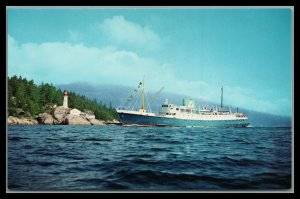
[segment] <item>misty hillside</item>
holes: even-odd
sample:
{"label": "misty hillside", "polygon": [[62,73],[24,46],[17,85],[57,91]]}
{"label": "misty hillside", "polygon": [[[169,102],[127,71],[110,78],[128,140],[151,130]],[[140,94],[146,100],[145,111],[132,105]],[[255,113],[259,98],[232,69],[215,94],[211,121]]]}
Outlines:
{"label": "misty hillside", "polygon": [[[114,108],[122,107],[127,99],[135,88],[131,87],[112,85],[96,85],[84,82],[80,83],[76,83],[60,85],[55,85],[59,88],[63,90],[73,91],[86,96],[93,99],[96,99],[104,104],[108,106],[111,104]],[[239,112],[246,113],[249,119],[251,127],[252,126],[258,127],[262,126],[287,127],[291,127],[291,117],[280,116],[269,114],[259,112],[245,109],[239,106]],[[178,104],[179,106],[184,98],[189,98],[189,96],[165,92],[164,89],[157,97],[151,105],[151,110],[157,114],[162,103],[164,103],[167,98],[170,103]],[[204,106],[209,107],[218,105],[220,104],[199,99],[194,99],[197,106]],[[150,99],[155,95],[155,91],[154,93],[148,93],[146,97]],[[236,107],[231,106],[231,111],[234,112],[236,111]]]}

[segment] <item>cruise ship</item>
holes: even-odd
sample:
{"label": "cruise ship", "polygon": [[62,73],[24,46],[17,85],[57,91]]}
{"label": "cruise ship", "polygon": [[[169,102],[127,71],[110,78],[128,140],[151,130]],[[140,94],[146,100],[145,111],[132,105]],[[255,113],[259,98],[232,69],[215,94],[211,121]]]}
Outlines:
{"label": "cruise ship", "polygon": [[[196,107],[195,101],[191,99],[183,99],[182,104],[178,105],[171,103],[167,100],[162,104],[160,108],[159,113],[153,113],[149,107],[153,101],[161,91],[163,88],[157,93],[152,98],[148,104],[145,103],[145,92],[144,79],[142,83],[141,81],[138,86],[126,100],[124,105],[128,105],[129,102],[133,102],[133,104],[138,104],[138,101],[141,101],[140,108],[136,108],[133,106],[127,106],[127,108],[121,107],[117,108],[116,110],[122,122],[122,125],[131,126],[163,126],[186,127],[216,127],[227,128],[231,127],[236,128],[240,128],[247,127],[249,124],[247,116],[243,113],[239,113],[237,108],[236,112],[231,112],[231,109],[226,109],[223,106],[223,86],[221,89],[221,107]],[[137,95],[138,91],[140,91],[141,95]]]}

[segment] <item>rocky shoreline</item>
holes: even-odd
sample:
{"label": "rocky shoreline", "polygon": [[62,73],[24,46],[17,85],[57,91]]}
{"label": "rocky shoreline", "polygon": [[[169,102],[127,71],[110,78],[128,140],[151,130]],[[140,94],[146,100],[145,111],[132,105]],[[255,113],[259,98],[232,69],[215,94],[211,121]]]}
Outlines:
{"label": "rocky shoreline", "polygon": [[12,116],[9,116],[7,121],[8,123],[8,125],[37,125],[39,124],[37,120],[33,119],[25,118],[20,118]]}
{"label": "rocky shoreline", "polygon": [[95,114],[90,111],[83,112],[77,109],[64,108],[63,106],[58,106],[60,107],[55,108],[53,114],[47,113],[41,113],[35,118],[22,118],[11,116],[9,116],[7,121],[9,126],[10,125],[100,125],[109,125],[116,124],[116,125],[120,124],[120,122],[115,120],[113,121],[107,121],[95,119]]}

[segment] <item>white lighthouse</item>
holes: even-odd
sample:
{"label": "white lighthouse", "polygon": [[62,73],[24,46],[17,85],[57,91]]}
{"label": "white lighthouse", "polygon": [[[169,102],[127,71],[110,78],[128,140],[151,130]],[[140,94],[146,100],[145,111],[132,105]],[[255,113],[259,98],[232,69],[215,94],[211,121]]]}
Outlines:
{"label": "white lighthouse", "polygon": [[64,108],[68,108],[68,94],[66,90],[65,89],[63,93],[64,95],[63,106]]}

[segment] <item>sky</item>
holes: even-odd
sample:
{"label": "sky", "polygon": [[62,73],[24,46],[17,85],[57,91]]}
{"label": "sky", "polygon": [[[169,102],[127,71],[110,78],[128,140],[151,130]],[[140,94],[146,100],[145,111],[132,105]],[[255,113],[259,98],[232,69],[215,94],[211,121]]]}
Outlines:
{"label": "sky", "polygon": [[9,77],[15,75],[33,79],[37,85],[42,82],[55,84],[65,84],[77,82],[88,82],[94,84],[110,84],[136,87],[141,80],[145,79],[146,90],[156,92],[164,85],[164,91],[181,94],[214,102],[220,102],[220,89],[224,87],[223,104],[273,114],[287,116],[292,116],[293,70],[293,9],[289,7],[237,7],[162,7],[158,8],[148,7],[35,7],[7,7],[7,69]]}

